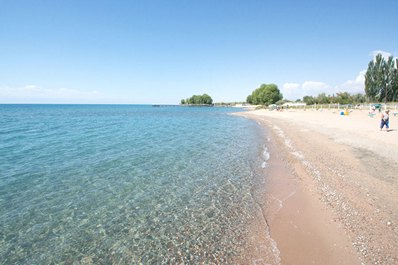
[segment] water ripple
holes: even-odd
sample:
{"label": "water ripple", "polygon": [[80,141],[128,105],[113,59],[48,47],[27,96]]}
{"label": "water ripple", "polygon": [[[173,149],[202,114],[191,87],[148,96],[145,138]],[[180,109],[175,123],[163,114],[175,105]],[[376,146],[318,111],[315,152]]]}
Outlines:
{"label": "water ripple", "polygon": [[256,170],[261,167],[261,154],[264,150],[258,124],[241,118],[225,115],[229,109],[183,108],[153,108],[149,106],[67,106],[47,105],[39,106],[0,106],[3,115],[0,126],[0,248],[0,256],[5,264],[127,264],[224,263],[249,262],[246,252],[247,246],[248,224],[256,215],[257,209],[250,195]]}

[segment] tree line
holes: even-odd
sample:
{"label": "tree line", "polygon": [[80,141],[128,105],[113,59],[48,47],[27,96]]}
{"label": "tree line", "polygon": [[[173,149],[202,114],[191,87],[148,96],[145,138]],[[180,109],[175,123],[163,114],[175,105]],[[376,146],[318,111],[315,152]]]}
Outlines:
{"label": "tree line", "polygon": [[212,99],[209,95],[205,94],[201,95],[194,95],[189,98],[181,100],[181,105],[211,105],[213,104],[213,100]]}
{"label": "tree line", "polygon": [[[326,95],[325,93],[321,93],[316,96],[305,96],[301,99],[296,100],[296,102],[303,102],[308,105],[319,104],[353,104],[362,103],[366,102],[366,96],[363,94],[351,94],[347,92],[341,92],[331,95]],[[278,88],[275,84],[263,84],[251,93],[247,98],[247,103],[255,105],[261,105],[282,104],[288,102],[287,100],[283,100],[283,96],[280,92]]]}
{"label": "tree line", "polygon": [[358,93],[356,94],[351,94],[347,92],[341,92],[331,95],[326,95],[325,93],[321,93],[316,96],[304,96],[302,101],[308,105],[319,104],[355,104],[362,103],[366,102],[366,96],[363,94]]}

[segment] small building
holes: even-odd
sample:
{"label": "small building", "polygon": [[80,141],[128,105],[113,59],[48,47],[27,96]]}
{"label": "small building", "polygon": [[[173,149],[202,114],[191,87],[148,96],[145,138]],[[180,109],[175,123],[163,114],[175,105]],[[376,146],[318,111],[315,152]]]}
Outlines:
{"label": "small building", "polygon": [[287,102],[282,105],[284,107],[305,107],[306,105],[306,103],[300,102]]}

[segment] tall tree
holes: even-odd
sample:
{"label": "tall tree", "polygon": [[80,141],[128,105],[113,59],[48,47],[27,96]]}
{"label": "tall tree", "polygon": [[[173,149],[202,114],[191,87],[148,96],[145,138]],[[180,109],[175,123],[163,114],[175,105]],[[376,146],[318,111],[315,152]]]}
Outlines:
{"label": "tall tree", "polygon": [[378,100],[379,100],[380,96],[380,86],[382,82],[382,63],[384,59],[383,58],[381,54],[378,54],[375,59],[369,62],[367,71],[365,75],[365,92],[368,97],[371,101]]}
{"label": "tall tree", "polygon": [[378,54],[375,59],[369,62],[367,71],[365,75],[365,92],[367,96],[371,101],[375,100],[381,102],[394,101],[398,99],[398,76],[397,69],[398,61],[391,56],[386,60],[385,60],[381,54]]}
{"label": "tall tree", "polygon": [[376,86],[376,80],[374,72],[375,72],[375,64],[373,60],[369,62],[367,72],[366,70],[365,77],[365,93],[367,97],[368,97],[370,101],[374,101],[376,98],[378,89]]}
{"label": "tall tree", "polygon": [[385,82],[386,84],[384,94],[385,102],[390,101],[394,101],[396,100],[397,82],[397,71],[396,60],[394,60],[393,56],[389,56],[389,58],[385,62],[384,66],[385,78]]}
{"label": "tall tree", "polygon": [[392,73],[392,84],[391,82],[392,90],[392,101],[396,102],[397,100],[398,102],[398,59],[395,59],[394,64],[393,70]]}

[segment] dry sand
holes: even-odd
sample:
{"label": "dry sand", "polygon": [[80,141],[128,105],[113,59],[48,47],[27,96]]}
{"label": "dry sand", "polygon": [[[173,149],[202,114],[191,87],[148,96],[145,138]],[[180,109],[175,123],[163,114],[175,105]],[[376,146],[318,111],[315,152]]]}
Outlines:
{"label": "dry sand", "polygon": [[256,110],[238,114],[255,120],[265,127],[270,141],[269,179],[267,180],[266,217],[270,232],[278,247],[282,264],[398,264],[398,117],[390,116],[390,132],[380,131],[379,126],[380,119],[378,112],[375,117],[369,117],[367,111],[355,110],[347,116],[341,116],[338,111],[326,110],[289,110],[281,112],[264,110]]}

